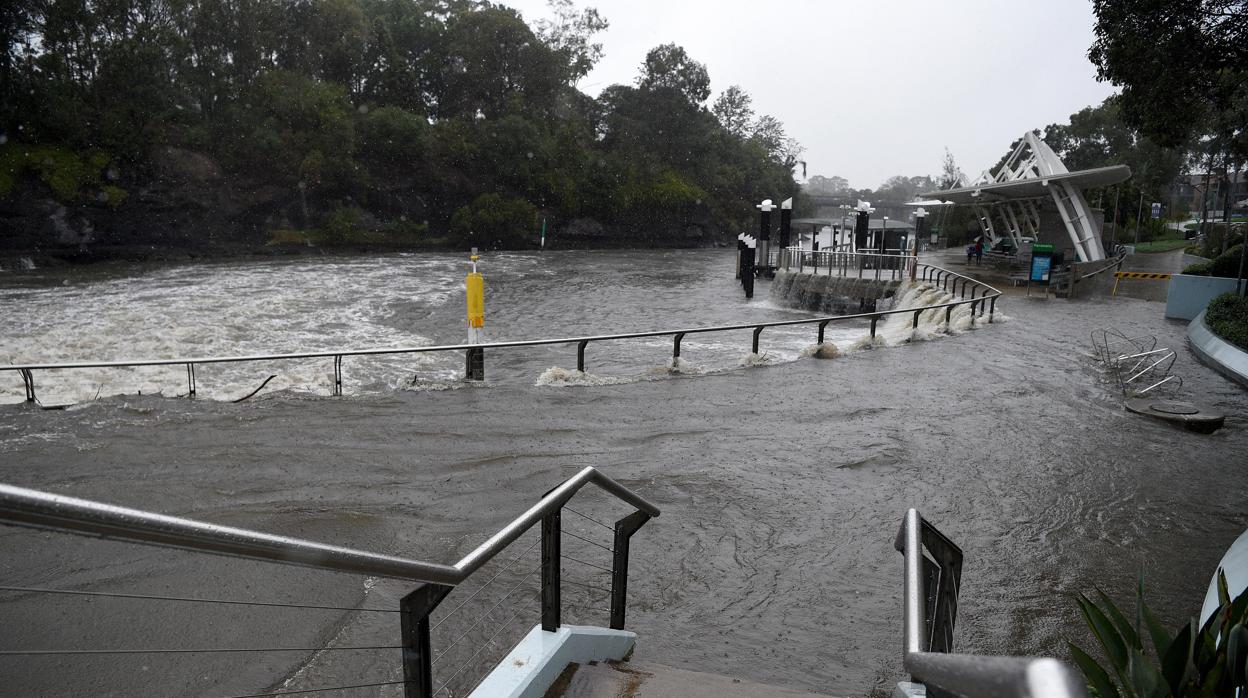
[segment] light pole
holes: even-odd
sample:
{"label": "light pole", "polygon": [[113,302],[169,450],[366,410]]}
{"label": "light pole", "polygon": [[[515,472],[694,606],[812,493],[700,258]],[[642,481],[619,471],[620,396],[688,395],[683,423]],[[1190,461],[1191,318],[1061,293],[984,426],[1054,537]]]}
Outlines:
{"label": "light pole", "polygon": [[910,278],[912,283],[916,280],[917,274],[918,244],[918,240],[922,234],[925,220],[927,213],[924,208],[920,207],[914,212],[915,220],[915,229],[913,237],[912,258],[911,271]]}

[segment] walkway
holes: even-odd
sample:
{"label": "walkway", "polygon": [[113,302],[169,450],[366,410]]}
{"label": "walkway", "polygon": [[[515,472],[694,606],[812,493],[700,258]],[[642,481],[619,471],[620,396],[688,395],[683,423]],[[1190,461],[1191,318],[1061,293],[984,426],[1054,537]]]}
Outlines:
{"label": "walkway", "polygon": [[[1122,267],[1122,271],[1148,272],[1178,274],[1184,267],[1184,250],[1175,250],[1162,253],[1138,253],[1128,255]],[[1117,296],[1154,301],[1165,302],[1169,285],[1169,281],[1124,279],[1118,284]],[[1111,291],[1113,287],[1112,278],[1109,282],[1101,285]]]}

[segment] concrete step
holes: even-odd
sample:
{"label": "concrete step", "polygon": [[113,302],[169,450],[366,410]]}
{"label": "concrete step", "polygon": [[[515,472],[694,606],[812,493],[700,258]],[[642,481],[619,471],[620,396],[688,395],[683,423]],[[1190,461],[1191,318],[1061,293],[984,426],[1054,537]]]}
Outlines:
{"label": "concrete step", "polygon": [[546,694],[546,698],[756,698],[762,696],[774,696],[782,698],[827,698],[815,694],[761,684],[719,675],[690,671],[652,664],[640,664],[629,662],[610,662],[581,665],[571,664]]}

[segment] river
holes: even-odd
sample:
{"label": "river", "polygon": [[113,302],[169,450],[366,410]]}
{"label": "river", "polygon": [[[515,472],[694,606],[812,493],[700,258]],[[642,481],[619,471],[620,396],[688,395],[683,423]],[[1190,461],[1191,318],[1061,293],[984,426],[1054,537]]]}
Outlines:
{"label": "river", "polygon": [[[460,356],[346,362],[346,397],[328,398],[328,361],[297,369],[243,366],[198,375],[204,401],[159,397],[183,393],[184,371],[160,375],[91,373],[83,378],[45,377],[38,383],[44,403],[87,401],[53,412],[16,404],[0,407],[0,481],[190,517],[437,561],[455,561],[562,479],[591,464],[655,502],[664,512],[633,538],[628,626],[639,634],[636,658],[834,695],[880,693],[901,676],[901,558],[891,545],[906,507],[916,507],[966,551],[956,647],[968,652],[1066,655],[1065,640],[1089,643],[1072,596],[1099,586],[1127,604],[1141,574],[1153,609],[1172,626],[1196,613],[1217,559],[1248,523],[1246,393],[1195,361],[1184,347],[1184,325],[1163,320],[1160,304],[1136,300],[1045,301],[1014,294],[997,303],[1009,320],[929,342],[849,352],[866,329],[845,326],[829,337],[847,352],[833,361],[803,358],[813,327],[763,333],[767,364],[744,367],[749,331],[685,339],[686,373],[669,373],[670,339],[590,344],[589,369],[614,384],[564,386],[547,369],[575,367],[574,346],[491,353],[485,386],[459,389]],[[0,657],[0,675],[21,694],[226,695],[400,680],[397,651],[314,650],[397,642],[396,604],[408,585],[0,527],[1,584],[382,609],[366,613],[4,593],[0,649],[119,647],[308,647],[308,651],[256,654]],[[454,342],[462,336],[462,257],[433,255],[224,262],[200,265],[37,271],[0,278],[0,303],[9,319],[0,353],[4,360],[61,360]],[[767,300],[765,283],[748,303],[732,282],[730,251],[487,255],[487,330],[497,340],[802,317]],[[1128,413],[1089,357],[1089,331],[1109,325],[1178,348],[1184,395],[1230,414],[1226,428],[1210,436],[1191,434]],[[439,680],[466,687],[453,670],[501,654],[537,617],[531,534],[486,572],[500,579],[434,631],[435,650],[467,638],[434,667]],[[599,591],[567,592],[565,621],[605,623],[605,603]],[[628,512],[588,490],[571,505],[601,522]],[[590,564],[610,565],[602,549],[565,536],[564,553]],[[564,528],[603,544],[610,534],[588,520],[565,513]],[[594,566],[568,563],[567,579],[605,587],[607,576]],[[233,405],[271,372],[281,376],[256,398]],[[481,584],[474,579],[445,602],[450,612]],[[5,398],[21,399],[21,383],[13,376]],[[490,639],[485,656],[459,652]]]}

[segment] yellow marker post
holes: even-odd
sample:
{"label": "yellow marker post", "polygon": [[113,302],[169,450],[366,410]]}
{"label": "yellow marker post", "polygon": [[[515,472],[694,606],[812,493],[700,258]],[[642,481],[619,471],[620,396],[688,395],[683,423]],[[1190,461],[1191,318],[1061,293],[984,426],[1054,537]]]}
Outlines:
{"label": "yellow marker post", "polygon": [[[468,344],[479,344],[484,342],[484,278],[477,270],[477,262],[480,258],[477,252],[477,248],[473,248],[470,258],[472,269],[465,279],[467,308]],[[470,380],[484,380],[484,349],[469,349],[466,354],[466,378]]]}

